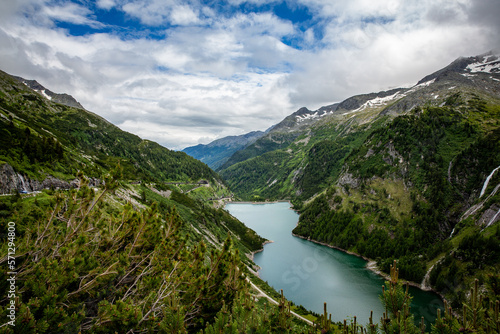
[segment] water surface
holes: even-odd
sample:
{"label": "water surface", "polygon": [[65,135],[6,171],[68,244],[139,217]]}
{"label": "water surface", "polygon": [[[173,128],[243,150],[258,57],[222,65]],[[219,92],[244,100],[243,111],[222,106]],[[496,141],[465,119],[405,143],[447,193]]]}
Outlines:
{"label": "water surface", "polygon": [[[291,232],[298,222],[298,214],[292,210],[287,202],[266,204],[250,204],[232,203],[226,205],[226,210],[260,235],[274,242],[264,246],[264,251],[255,254],[254,262],[261,267],[259,276],[277,290],[283,289],[285,296],[291,301],[317,313],[323,313],[323,303],[327,302],[328,312],[332,314],[332,320],[341,321],[355,316],[363,324],[367,323],[372,310],[375,322],[378,322],[384,311],[383,307],[379,299],[384,281],[381,277],[366,268],[366,261],[353,255],[292,236]],[[434,321],[437,306],[442,308],[442,302],[436,294],[412,288],[411,292],[413,296],[412,311],[419,320],[423,315],[427,321]]]}

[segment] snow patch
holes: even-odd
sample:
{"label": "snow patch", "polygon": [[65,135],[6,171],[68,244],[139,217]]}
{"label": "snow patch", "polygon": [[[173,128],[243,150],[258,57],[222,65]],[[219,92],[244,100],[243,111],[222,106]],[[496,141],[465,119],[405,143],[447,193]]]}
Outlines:
{"label": "snow patch", "polygon": [[401,93],[402,97],[406,96],[406,95],[414,92],[422,88],[427,87],[434,83],[435,81],[435,79],[433,79],[428,81],[427,81],[420,84],[416,85],[406,92],[406,94],[402,94]]}
{"label": "snow patch", "polygon": [[[47,94],[46,91],[47,90],[33,90],[36,92],[40,94],[44,97],[49,100],[52,100],[52,97]],[[27,85],[26,82],[25,85]]]}
{"label": "snow patch", "polygon": [[41,94],[49,100],[50,100],[53,98],[47,94],[45,90],[43,90],[42,89]]}
{"label": "snow patch", "polygon": [[381,106],[386,104],[391,101],[397,99],[404,97],[407,94],[403,94],[398,91],[394,94],[389,96],[383,97],[377,97],[373,99],[366,101],[363,105],[358,108],[354,110],[352,110],[342,114],[343,116],[349,114],[364,110],[368,108]]}
{"label": "snow patch", "polygon": [[320,115],[318,112],[319,111],[317,111],[312,114],[298,115],[296,117],[296,121],[298,122],[302,122],[302,121],[315,119],[323,117],[327,115],[333,114],[333,111],[326,112]]}
{"label": "snow patch", "polygon": [[468,70],[472,73],[484,72],[485,73],[500,73],[500,59],[494,56],[494,60],[489,61],[490,57],[485,57],[482,62],[478,62],[470,64],[465,68]]}
{"label": "snow patch", "polygon": [[465,77],[470,78],[476,77],[477,76],[472,74],[466,73],[460,73],[461,75]]}

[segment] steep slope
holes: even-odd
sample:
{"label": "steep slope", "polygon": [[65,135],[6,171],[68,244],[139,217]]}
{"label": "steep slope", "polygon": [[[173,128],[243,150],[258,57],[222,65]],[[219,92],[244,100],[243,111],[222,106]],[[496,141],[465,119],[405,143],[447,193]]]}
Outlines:
{"label": "steep slope", "polygon": [[[119,160],[124,170],[125,178],[132,180],[171,181],[196,181],[203,179],[220,181],[219,176],[202,163],[184,153],[171,151],[157,144],[121,130],[102,118],[86,110],[57,103],[38,93],[8,74],[0,72],[0,129],[1,137],[0,160],[12,166],[14,170],[32,180],[42,181],[50,175],[63,180],[71,180],[79,169],[88,176],[97,178],[113,167]],[[41,87],[35,86],[37,90]]]}
{"label": "steep slope", "polygon": [[195,158],[207,164],[212,169],[216,170],[228,160],[235,152],[240,150],[251,144],[264,135],[264,132],[260,131],[254,131],[252,132],[238,136],[229,136],[214,141],[206,145],[201,144],[183,149],[182,151]]}
{"label": "steep slope", "polygon": [[[12,180],[12,194],[0,196],[0,229],[5,232],[0,240],[0,248],[5,256],[0,259],[1,264],[9,265],[10,271],[1,271],[0,290],[11,291],[12,298],[0,301],[0,315],[9,321],[1,327],[4,333],[50,333],[198,332],[205,329],[234,306],[253,308],[247,313],[256,321],[247,329],[268,332],[278,325],[305,333],[303,326],[294,324],[292,319],[279,323],[265,319],[289,317],[285,309],[254,302],[247,282],[248,270],[255,264],[248,258],[251,252],[261,249],[264,240],[225,211],[210,206],[208,196],[213,191],[228,192],[216,174],[204,164],[180,152],[173,152],[154,143],[122,131],[100,117],[85,110],[55,103],[7,74],[0,72],[0,188],[9,192],[8,186]],[[30,190],[48,188],[25,196],[14,190]],[[244,322],[244,316],[235,312],[234,321]]]}

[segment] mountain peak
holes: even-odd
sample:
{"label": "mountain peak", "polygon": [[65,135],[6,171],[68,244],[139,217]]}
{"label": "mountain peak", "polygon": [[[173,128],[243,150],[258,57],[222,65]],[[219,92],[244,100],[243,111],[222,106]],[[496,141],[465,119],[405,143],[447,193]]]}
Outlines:
{"label": "mountain peak", "polygon": [[425,77],[416,84],[418,85],[434,79],[438,80],[450,73],[456,73],[464,75],[475,73],[500,74],[500,52],[492,50],[480,55],[468,57],[460,57],[442,69],[435,72]]}

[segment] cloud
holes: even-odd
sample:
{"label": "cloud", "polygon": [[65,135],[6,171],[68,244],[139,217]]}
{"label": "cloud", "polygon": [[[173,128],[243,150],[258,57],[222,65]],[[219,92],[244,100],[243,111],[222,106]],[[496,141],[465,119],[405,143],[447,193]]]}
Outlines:
{"label": "cloud", "polygon": [[58,21],[65,22],[77,25],[85,25],[89,26],[93,28],[101,28],[106,25],[89,18],[91,12],[88,8],[78,5],[74,3],[65,3],[67,4],[48,6],[44,6],[41,13],[38,15],[53,21]]}
{"label": "cloud", "polygon": [[445,66],[460,56],[475,55],[491,49],[498,35],[499,29],[493,25],[486,26],[481,20],[475,20],[469,12],[475,7],[477,12],[482,6],[466,1],[393,1],[384,4],[361,0],[332,2],[327,4],[320,1],[304,0],[317,10],[317,15],[330,16],[332,21],[325,25],[322,38],[315,41],[323,46],[319,49],[311,49],[301,53],[297,60],[304,65],[290,76],[291,102],[315,108],[330,102],[340,101],[354,94],[365,93],[401,86],[407,86],[415,83],[424,76]]}
{"label": "cloud", "polygon": [[488,34],[488,39],[492,42],[493,46],[492,47],[496,49],[500,49],[500,4],[495,0],[474,0],[468,12],[468,18],[471,24],[485,27],[486,29],[485,33]]}
{"label": "cloud", "polygon": [[198,16],[193,9],[186,5],[181,5],[179,6],[175,6],[170,14],[170,19],[173,25],[187,25],[196,24],[200,22]]}
{"label": "cloud", "polygon": [[[199,12],[204,8],[199,4],[191,6],[183,1],[171,0],[141,0],[139,1],[133,1],[125,3],[121,8],[129,15],[139,19],[144,24],[152,26],[157,26],[180,25],[180,26],[198,24],[202,22],[199,17]],[[206,14],[206,11],[201,11]]]}
{"label": "cloud", "polygon": [[114,0],[98,0],[96,3],[97,7],[100,8],[108,10],[116,6],[116,4]]}

